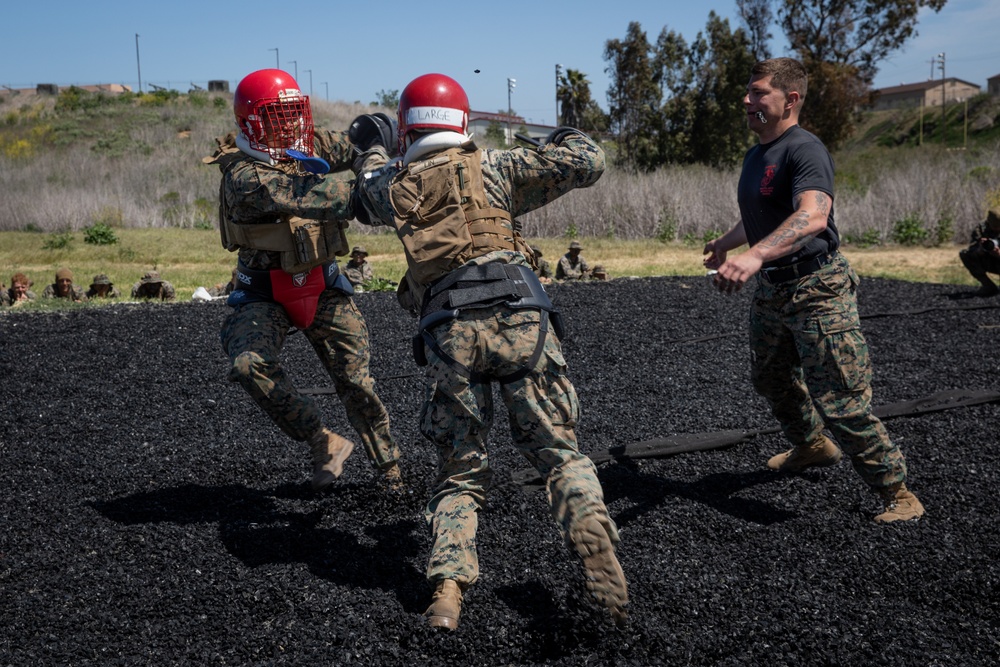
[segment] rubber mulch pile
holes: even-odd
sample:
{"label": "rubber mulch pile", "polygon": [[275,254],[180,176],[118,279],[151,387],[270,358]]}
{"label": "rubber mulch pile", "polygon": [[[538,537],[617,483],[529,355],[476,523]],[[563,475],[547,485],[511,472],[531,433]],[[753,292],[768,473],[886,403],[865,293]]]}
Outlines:
{"label": "rubber mulch pile", "polygon": [[[761,400],[749,387],[746,330],[749,293],[724,298],[700,278],[659,278],[554,286],[549,291],[569,323],[563,347],[582,406],[580,446],[596,458],[610,510],[621,530],[620,558],[630,583],[630,622],[619,631],[587,595],[580,566],[561,541],[541,491],[512,447],[500,397],[489,450],[497,478],[480,521],[481,579],[468,593],[457,633],[433,632],[421,618],[431,594],[423,573],[431,542],[423,514],[436,457],[416,428],[425,385],[411,355],[412,321],[386,292],[357,295],[372,334],[372,370],[401,448],[410,492],[394,496],[381,487],[359,446],[330,494],[311,493],[307,447],[284,436],[231,381],[217,331],[228,308],[221,303],[125,304],[57,312],[0,312],[0,665],[986,665],[1000,662],[1000,515],[998,511],[1000,299],[954,299],[956,287],[865,279],[859,299],[874,366],[874,405],[908,414],[886,417],[886,427],[908,458],[911,486],[928,510],[921,522],[881,527],[871,522],[880,505],[847,463],[792,477],[769,472],[763,463],[787,447]],[[302,334],[291,335],[282,360],[299,387],[315,393],[333,430],[354,437],[330,383]],[[703,451],[635,458],[621,453],[670,454],[671,442],[709,442]]]}

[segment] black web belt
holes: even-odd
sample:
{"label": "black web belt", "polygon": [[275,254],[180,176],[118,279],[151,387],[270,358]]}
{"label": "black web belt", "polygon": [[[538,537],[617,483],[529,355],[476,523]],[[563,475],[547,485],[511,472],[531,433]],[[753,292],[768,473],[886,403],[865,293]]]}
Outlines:
{"label": "black web belt", "polygon": [[834,252],[798,262],[787,266],[764,268],[758,274],[764,281],[770,284],[777,284],[801,278],[811,274],[830,263],[838,253]]}

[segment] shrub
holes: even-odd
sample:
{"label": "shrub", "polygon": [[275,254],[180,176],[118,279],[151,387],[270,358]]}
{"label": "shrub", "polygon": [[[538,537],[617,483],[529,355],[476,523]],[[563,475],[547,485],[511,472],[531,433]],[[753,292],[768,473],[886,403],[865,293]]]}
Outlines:
{"label": "shrub", "polygon": [[678,221],[676,217],[669,209],[664,208],[661,212],[659,218],[659,222],[656,234],[656,239],[662,243],[668,243],[672,241],[676,238],[677,234]]}
{"label": "shrub", "polygon": [[928,237],[928,232],[924,227],[919,215],[915,214],[909,214],[909,215],[893,223],[893,227],[891,233],[891,239],[895,242],[905,246],[921,245]]}
{"label": "shrub", "polygon": [[710,230],[705,231],[700,239],[703,244],[706,244],[722,236],[722,232],[712,229],[708,229]]}
{"label": "shrub", "polygon": [[389,291],[395,291],[397,287],[397,283],[387,279],[379,277],[375,277],[370,280],[366,281],[361,285],[366,292]]}
{"label": "shrub", "polygon": [[950,242],[954,236],[954,218],[949,214],[943,214],[937,223],[934,232],[934,245],[940,246]]}
{"label": "shrub", "polygon": [[73,238],[71,233],[66,232],[49,235],[47,239],[43,243],[42,248],[48,250],[53,250],[66,249],[71,245]]}
{"label": "shrub", "polygon": [[98,222],[83,229],[84,239],[85,243],[93,245],[112,245],[118,243],[118,238],[113,229],[107,224],[103,222]]}
{"label": "shrub", "polygon": [[849,234],[844,236],[844,243],[855,245],[864,248],[881,245],[881,237],[877,229],[869,228],[859,235],[853,235]]}
{"label": "shrub", "polygon": [[570,223],[566,230],[564,236],[569,239],[575,239],[579,238],[579,231],[575,223]]}

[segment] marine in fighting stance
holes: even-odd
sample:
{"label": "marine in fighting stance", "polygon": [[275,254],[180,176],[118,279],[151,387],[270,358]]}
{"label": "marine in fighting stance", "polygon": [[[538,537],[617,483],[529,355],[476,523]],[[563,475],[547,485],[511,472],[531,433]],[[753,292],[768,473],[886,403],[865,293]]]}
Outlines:
{"label": "marine in fighting stance", "polygon": [[246,75],[233,94],[237,131],[217,140],[220,148],[203,162],[218,165],[222,173],[219,214],[222,243],[229,251],[238,251],[237,284],[226,302],[234,309],[222,325],[221,340],[231,362],[230,379],[238,382],[288,437],[309,443],[313,464],[312,488],[321,492],[339,476],[354,444],[324,426],[317,403],[298,391],[279,363],[279,353],[290,330],[302,330],[332,379],[338,395],[371,463],[380,471],[391,488],[400,488],[399,450],[391,436],[388,412],[375,392],[369,369],[369,333],[365,322],[353,300],[351,284],[340,274],[336,257],[347,253],[346,227],[351,216],[349,180],[325,173],[348,168],[354,151],[345,133],[314,129],[309,99],[288,72],[269,68]]}

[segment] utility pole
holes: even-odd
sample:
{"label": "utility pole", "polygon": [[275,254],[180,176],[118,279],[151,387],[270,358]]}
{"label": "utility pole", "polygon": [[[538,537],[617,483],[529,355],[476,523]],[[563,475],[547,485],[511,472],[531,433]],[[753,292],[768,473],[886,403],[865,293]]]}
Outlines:
{"label": "utility pole", "polygon": [[305,72],[309,74],[309,96],[312,97],[313,93],[312,70],[310,68],[309,70],[305,70]]}
{"label": "utility pole", "polygon": [[946,148],[946,117],[945,113],[946,93],[945,87],[946,83],[945,74],[945,53],[943,52],[938,54],[939,64],[942,79],[941,90],[941,104],[942,108],[941,119],[941,127],[942,145]]}
{"label": "utility pole", "polygon": [[508,90],[508,104],[507,127],[507,144],[509,145],[513,144],[513,136],[511,132],[511,117],[512,113],[511,96],[513,90],[516,86],[516,79],[512,78],[507,78]]}
{"label": "utility pole", "polygon": [[275,51],[276,56],[276,64],[275,68],[280,70],[279,57],[279,50],[276,46],[275,48],[267,49]]}
{"label": "utility pole", "polygon": [[139,51],[139,39],[140,35],[137,33],[135,34],[136,50],[137,67],[138,83],[138,91],[136,92],[142,93],[141,75],[141,71]]}
{"label": "utility pole", "polygon": [[555,65],[556,79],[556,103],[555,126],[560,126],[559,117],[559,93],[560,79],[562,67],[560,63]]}

